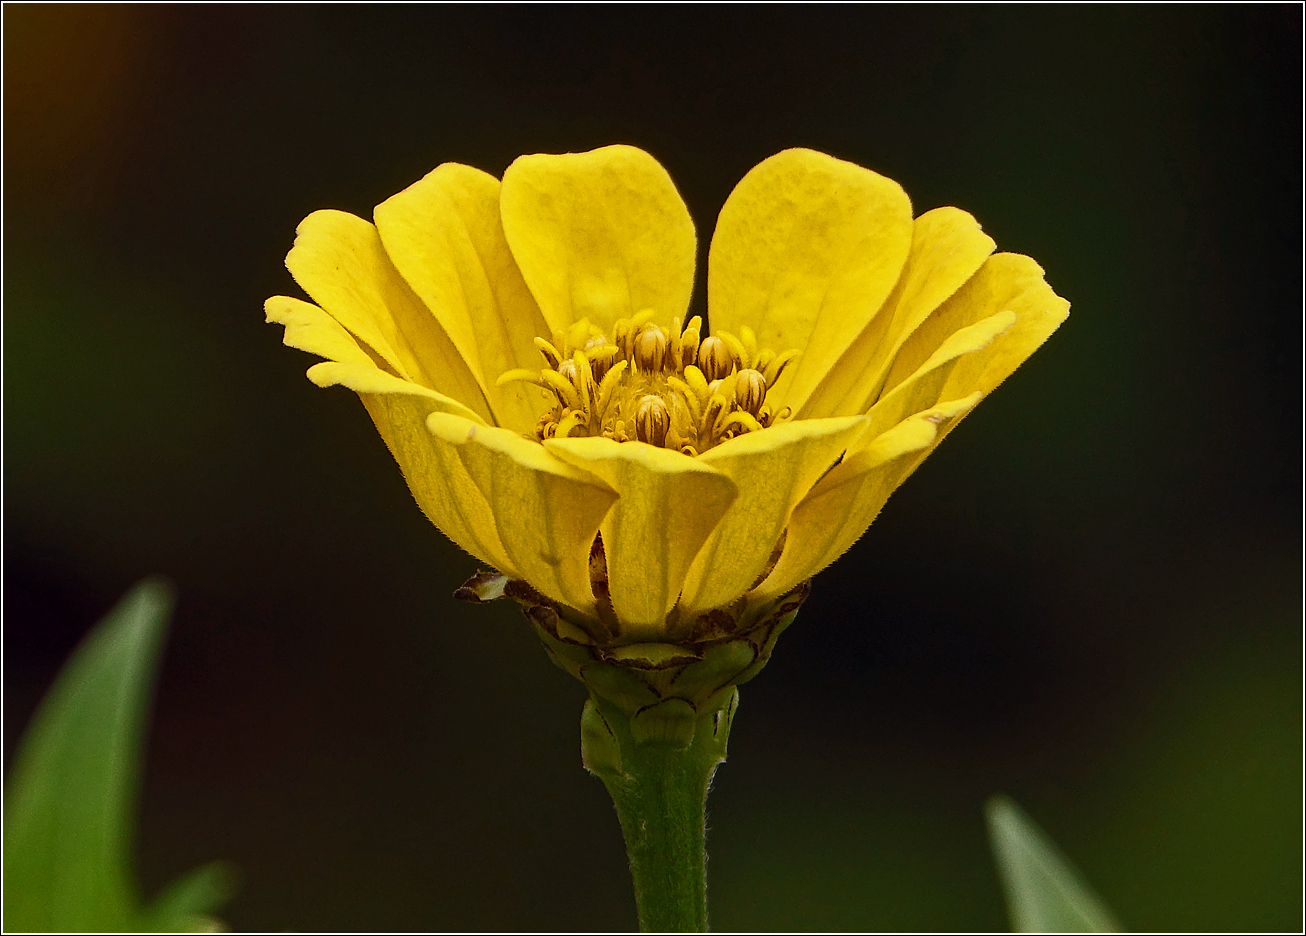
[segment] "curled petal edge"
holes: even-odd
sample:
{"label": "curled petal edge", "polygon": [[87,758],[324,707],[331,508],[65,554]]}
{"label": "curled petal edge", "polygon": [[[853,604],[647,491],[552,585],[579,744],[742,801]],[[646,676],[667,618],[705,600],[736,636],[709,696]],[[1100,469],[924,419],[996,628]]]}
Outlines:
{"label": "curled petal edge", "polygon": [[603,520],[617,498],[617,493],[602,480],[561,460],[540,445],[506,429],[486,426],[461,417],[437,412],[428,415],[425,424],[433,445],[445,455],[446,470],[474,488],[493,523],[505,557],[505,573],[524,580],[542,594],[587,614],[594,614],[595,602],[590,573],[590,550]]}
{"label": "curled petal edge", "polygon": [[366,367],[377,367],[376,360],[349,331],[316,305],[292,297],[274,296],[265,301],[265,319],[268,323],[284,325],[283,344],[335,362]]}
{"label": "curled petal edge", "polygon": [[748,591],[765,569],[796,505],[865,430],[868,420],[863,415],[780,423],[772,427],[733,438],[699,456],[699,460],[729,476],[740,493],[697,554],[687,573],[680,605],[687,620],[727,604]]}
{"label": "curled petal edge", "polygon": [[848,550],[864,533],[892,493],[933,450],[946,430],[977,405],[982,396],[978,391],[960,400],[940,404],[908,418],[864,445],[825,475],[796,507],[790,519],[784,550],[774,569],[751,595],[760,598],[777,596],[821,571]]}

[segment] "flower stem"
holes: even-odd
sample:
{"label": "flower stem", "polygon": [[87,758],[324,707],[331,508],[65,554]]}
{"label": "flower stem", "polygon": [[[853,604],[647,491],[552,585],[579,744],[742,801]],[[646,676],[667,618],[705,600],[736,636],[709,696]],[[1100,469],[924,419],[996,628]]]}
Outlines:
{"label": "flower stem", "polygon": [[705,830],[705,807],[709,784],[718,765],[724,761],[729,729],[739,693],[730,687],[697,713],[687,704],[657,706],[630,716],[622,708],[595,695],[587,705],[582,721],[582,748],[586,767],[601,777],[614,801],[627,846],[641,930],[647,932],[706,932],[707,926]]}

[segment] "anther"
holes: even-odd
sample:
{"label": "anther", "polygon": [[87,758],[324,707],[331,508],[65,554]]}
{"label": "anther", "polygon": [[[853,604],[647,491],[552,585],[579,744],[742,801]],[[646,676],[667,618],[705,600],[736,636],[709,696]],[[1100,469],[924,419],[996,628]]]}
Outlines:
{"label": "anther", "polygon": [[697,367],[691,364],[684,368],[684,380],[701,402],[705,402],[709,395],[708,383],[702,371]]}
{"label": "anther", "polygon": [[554,431],[554,438],[567,438],[578,428],[583,428],[585,421],[583,413],[577,411],[565,410]]}
{"label": "anther", "polygon": [[575,373],[573,364],[569,361],[564,361],[558,371],[545,370],[540,373],[543,381],[555,394],[562,405],[574,408],[580,406],[580,398],[573,381],[567,379],[563,374],[563,369],[570,368],[572,374]]}
{"label": "anther", "polygon": [[582,409],[588,411],[593,406],[596,387],[589,359],[583,351],[576,351],[572,361],[577,376],[574,382],[578,390]]}
{"label": "anther", "polygon": [[664,366],[665,369],[673,373],[680,371],[682,367],[682,343],[683,335],[681,317],[673,317]]}
{"label": "anther", "polygon": [[734,360],[727,345],[719,337],[711,336],[702,340],[698,350],[698,366],[708,381],[724,378],[728,376],[734,364]]}
{"label": "anther", "polygon": [[497,386],[518,380],[544,389],[549,398],[535,425],[537,439],[603,436],[622,443],[634,439],[693,457],[725,441],[793,417],[789,406],[775,413],[767,401],[768,391],[797,354],[791,350],[778,355],[757,345],[757,335],[741,324],[738,337],[725,331],[702,339],[702,317],[671,318],[671,332],[653,323],[654,310],[645,310],[611,324],[612,340],[585,318],[553,334],[552,340],[534,340],[547,366],[538,372],[522,368],[507,371],[498,378]]}
{"label": "anther", "polygon": [[730,402],[721,393],[714,393],[707,402],[703,410],[702,434],[710,440],[718,433],[718,423],[722,416],[730,411]]}
{"label": "anther", "polygon": [[618,320],[614,325],[614,344],[618,350],[618,356],[621,358],[629,358],[630,354],[630,348],[629,344],[631,336],[631,328],[629,319],[622,318]]}
{"label": "anther", "polygon": [[731,356],[736,367],[741,370],[751,367],[753,362],[745,346],[738,338],[727,332],[720,332],[719,336],[729,350]]}
{"label": "anther", "polygon": [[744,369],[737,374],[735,384],[735,399],[741,409],[756,417],[765,399],[766,391],[766,383],[761,373],[752,369]]}
{"label": "anther", "polygon": [[768,386],[773,386],[777,382],[789,363],[791,363],[798,354],[797,350],[789,350],[775,356],[762,370]]}
{"label": "anther", "polygon": [[665,443],[671,420],[666,404],[659,396],[646,395],[641,398],[636,413],[636,436],[638,440],[660,447]]}
{"label": "anther", "polygon": [[668,342],[665,334],[657,325],[650,325],[643,328],[638,334],[633,343],[633,355],[638,369],[647,372],[659,371],[663,368]]}
{"label": "anther", "polygon": [[560,352],[547,340],[537,336],[534,340],[535,347],[540,350],[546,361],[549,367],[556,369],[562,359]]}
{"label": "anther", "polygon": [[586,352],[591,365],[593,376],[596,381],[601,381],[608,372],[617,359],[618,350],[615,346],[607,345]]}
{"label": "anther", "polygon": [[740,329],[740,340],[748,356],[749,360],[755,364],[758,352],[757,339],[754,331],[748,325],[742,325]]}
{"label": "anther", "polygon": [[686,367],[694,365],[696,360],[700,338],[701,316],[694,316],[690,320],[681,336],[681,359],[676,369],[682,370]]}

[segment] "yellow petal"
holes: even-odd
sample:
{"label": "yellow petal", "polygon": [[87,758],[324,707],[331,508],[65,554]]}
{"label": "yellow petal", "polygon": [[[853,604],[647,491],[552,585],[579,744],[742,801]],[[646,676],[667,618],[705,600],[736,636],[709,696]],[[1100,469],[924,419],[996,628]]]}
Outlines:
{"label": "yellow petal", "polygon": [[883,434],[826,474],[794,510],[789,522],[784,550],[774,569],[754,594],[762,598],[778,597],[831,564],[863,534],[890,495],[940,441],[941,429],[976,405],[981,396],[977,392],[966,399],[943,404],[909,418]]}
{"label": "yellow petal", "polygon": [[877,396],[899,347],[927,317],[974,275],[994,249],[994,244],[971,215],[956,208],[946,207],[925,212],[913,222],[911,249],[902,274],[889,299],[843,355],[797,413],[798,419],[866,412]]}
{"label": "yellow petal", "polygon": [[454,543],[484,563],[509,576],[519,578],[499,538],[493,512],[465,470],[453,447],[437,445],[426,428],[427,417],[434,412],[469,413],[461,404],[372,368],[369,373],[365,368],[325,362],[310,369],[309,377],[322,386],[337,382],[355,389],[401,470],[416,501],[430,521]]}
{"label": "yellow petal", "polygon": [[585,317],[612,338],[614,321],[653,308],[661,322],[686,313],[694,277],[696,239],[692,219],[665,169],[645,151],[619,144],[579,154],[522,156],[504,174],[501,197],[502,223],[512,253],[551,330],[561,330]]}
{"label": "yellow petal", "polygon": [[387,373],[370,362],[366,364],[326,361],[315,365],[308,370],[309,379],[319,387],[341,385],[360,394],[399,394],[412,396],[423,401],[426,413],[435,412],[448,413],[486,425],[481,416],[452,398]]}
{"label": "yellow petal", "polygon": [[899,352],[885,383],[888,392],[909,376],[951,335],[964,327],[1001,311],[1014,311],[1018,317],[1016,324],[987,348],[959,362],[943,391],[946,396],[958,397],[975,390],[987,394],[1029,357],[1068,316],[1069,303],[1055,294],[1043,279],[1043,270],[1031,259],[1023,255],[1000,253],[991,257],[967,284],[924,321],[906,341]]}
{"label": "yellow petal", "polygon": [[369,223],[345,212],[324,210],[311,213],[298,227],[295,245],[286,258],[286,265],[301,287],[330,315],[380,357],[396,375],[459,400],[488,420],[492,416],[473,374],[430,311],[419,300],[397,272],[385,252],[376,229]]}
{"label": "yellow petal", "polygon": [[[1042,344],[1068,314],[1069,307],[1043,280],[1043,271],[1028,257],[999,253],[989,258],[975,276],[920,324],[904,342],[885,383],[886,393],[870,414],[874,424],[849,458],[826,476],[794,512],[782,557],[758,593],[776,597],[833,562],[861,536],[890,495],[977,403]],[[881,432],[903,413],[931,398],[955,401],[940,404]]]}
{"label": "yellow petal", "polygon": [[274,296],[265,301],[266,322],[285,325],[283,341],[285,345],[314,354],[332,361],[375,368],[373,359],[347,330],[317,306],[292,297]]}
{"label": "yellow petal", "polygon": [[1015,312],[1007,310],[995,314],[955,333],[910,377],[900,383],[869,410],[870,424],[863,439],[872,440],[910,416],[927,410],[944,400],[957,398],[949,392],[950,379],[959,367],[963,367],[969,356],[979,354],[1012,328],[1018,318]]}
{"label": "yellow petal", "polygon": [[691,565],[681,599],[682,613],[687,621],[711,609],[723,607],[749,590],[764,569],[794,508],[867,425],[867,417],[842,417],[783,423],[731,439],[703,453],[697,461],[723,472],[739,488],[739,494]]}
{"label": "yellow petal", "polygon": [[867,169],[807,149],[790,149],[764,160],[741,180],[723,206],[710,247],[708,288],[710,326],[715,331],[741,332],[745,325],[754,329],[758,345],[780,352],[794,347],[801,352],[773,392],[775,407],[786,405],[799,409],[833,365],[878,312],[898,278],[912,242],[911,202],[898,184]]}
{"label": "yellow petal", "polygon": [[735,498],[737,489],[730,479],[698,459],[638,442],[618,443],[603,437],[550,439],[544,445],[561,458],[603,479],[618,492],[619,498],[602,526],[613,609],[623,626],[623,637],[653,639],[665,636],[664,619],[678,598],[690,563]]}
{"label": "yellow petal", "polygon": [[508,430],[484,426],[453,416],[434,412],[426,421],[435,448],[455,452],[463,472],[479,493],[478,507],[483,502],[494,517],[510,574],[526,581],[544,595],[590,614],[595,607],[589,574],[589,551],[603,518],[618,495],[592,475],[579,471],[552,455],[539,444]]}
{"label": "yellow petal", "polygon": [[518,367],[540,368],[541,358],[532,341],[549,331],[508,249],[499,217],[500,183],[493,176],[465,165],[447,163],[375,208],[376,225],[385,249],[404,279],[433,314],[468,365],[491,406],[497,424],[525,432],[532,430],[541,407],[539,392],[518,382],[499,387],[495,382],[502,373]]}

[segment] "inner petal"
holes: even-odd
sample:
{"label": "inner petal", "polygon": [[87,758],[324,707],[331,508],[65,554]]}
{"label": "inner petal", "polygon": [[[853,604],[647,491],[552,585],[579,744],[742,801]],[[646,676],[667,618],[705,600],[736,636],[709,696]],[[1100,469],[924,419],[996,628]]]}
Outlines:
{"label": "inner petal", "polygon": [[517,264],[550,329],[565,328],[585,317],[609,331],[615,321],[650,306],[676,314],[687,308],[694,277],[696,238],[689,212],[665,169],[649,154],[632,146],[616,145],[576,154],[522,156],[504,174],[499,203],[503,230]]}

